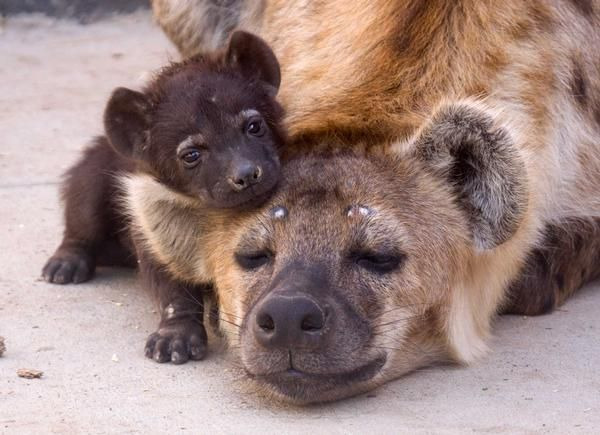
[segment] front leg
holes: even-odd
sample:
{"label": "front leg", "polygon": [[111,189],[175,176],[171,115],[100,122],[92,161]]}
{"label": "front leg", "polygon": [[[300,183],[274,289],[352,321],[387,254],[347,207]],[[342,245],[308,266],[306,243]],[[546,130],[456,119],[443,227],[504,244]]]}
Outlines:
{"label": "front leg", "polygon": [[198,285],[190,285],[176,280],[162,267],[146,255],[140,254],[140,272],[144,286],[153,292],[158,300],[160,312],[160,322],[157,330],[148,337],[145,348],[145,355],[159,363],[170,362],[181,365],[189,360],[200,360],[204,358],[207,352],[207,336],[203,321],[203,293],[209,287]]}

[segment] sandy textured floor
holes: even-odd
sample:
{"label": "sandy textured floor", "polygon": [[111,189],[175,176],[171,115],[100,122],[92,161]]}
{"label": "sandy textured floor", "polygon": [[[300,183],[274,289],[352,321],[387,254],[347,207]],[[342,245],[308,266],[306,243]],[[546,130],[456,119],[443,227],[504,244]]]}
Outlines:
{"label": "sandy textured floor", "polygon": [[[148,297],[139,289],[133,273],[102,271],[90,284],[64,287],[49,285],[37,279],[43,263],[59,242],[61,231],[61,210],[57,196],[59,178],[91,136],[100,133],[102,108],[112,88],[118,85],[136,86],[142,73],[159,65],[176,53],[144,12],[127,18],[117,18],[87,26],[32,17],[5,20],[0,38],[0,334],[6,338],[7,352],[0,360],[0,433],[177,433],[425,433],[600,433],[600,292],[595,287],[584,290],[557,313],[539,318],[507,317],[498,320],[491,354],[477,366],[466,368],[447,367],[422,370],[370,394],[331,405],[296,409],[265,402],[245,389],[235,364],[214,353],[208,360],[183,366],[159,365],[144,358],[142,351],[145,338],[158,320]],[[42,380],[18,379],[15,370],[25,367],[45,371]]]}

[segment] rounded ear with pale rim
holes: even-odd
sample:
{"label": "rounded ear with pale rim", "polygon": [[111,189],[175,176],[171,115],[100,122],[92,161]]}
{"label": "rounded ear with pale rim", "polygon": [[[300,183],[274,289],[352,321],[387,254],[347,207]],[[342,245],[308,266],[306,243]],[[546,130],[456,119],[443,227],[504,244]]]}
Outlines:
{"label": "rounded ear with pale rim", "polygon": [[226,55],[226,62],[239,71],[250,80],[257,79],[265,84],[271,95],[277,95],[281,81],[281,75],[279,63],[274,53],[266,42],[254,34],[240,30],[233,33],[230,39]]}
{"label": "rounded ear with pale rim", "polygon": [[106,135],[110,143],[117,152],[126,157],[138,157],[143,149],[148,133],[150,126],[150,115],[151,105],[147,96],[142,93],[121,87],[114,90],[107,104],[104,114],[104,123]]}
{"label": "rounded ear with pale rim", "polygon": [[441,105],[414,138],[411,149],[415,157],[422,161],[427,168],[452,186],[457,198],[457,202],[464,210],[468,219],[475,245],[482,249],[491,249],[510,239],[517,230],[527,207],[528,202],[526,168],[509,132],[492,114],[476,104],[462,102]]}

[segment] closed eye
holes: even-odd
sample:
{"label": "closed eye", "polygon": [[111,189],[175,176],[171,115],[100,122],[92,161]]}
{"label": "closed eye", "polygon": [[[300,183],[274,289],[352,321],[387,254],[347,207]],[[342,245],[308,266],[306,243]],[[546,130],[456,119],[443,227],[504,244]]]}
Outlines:
{"label": "closed eye", "polygon": [[405,257],[403,254],[398,254],[378,253],[366,251],[358,251],[350,254],[350,259],[358,266],[371,272],[383,274],[392,272],[400,267]]}
{"label": "closed eye", "polygon": [[257,269],[264,265],[268,264],[273,259],[273,253],[267,250],[260,250],[260,251],[236,253],[234,256],[237,263],[240,267],[248,271]]}

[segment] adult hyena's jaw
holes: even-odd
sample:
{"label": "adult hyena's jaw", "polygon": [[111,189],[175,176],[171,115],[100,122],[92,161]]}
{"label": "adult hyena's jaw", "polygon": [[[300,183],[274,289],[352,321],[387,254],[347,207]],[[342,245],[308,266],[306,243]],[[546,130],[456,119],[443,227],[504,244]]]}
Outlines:
{"label": "adult hyena's jaw", "polygon": [[347,373],[320,375],[311,375],[288,371],[260,376],[248,375],[257,389],[262,392],[274,396],[283,401],[295,404],[306,404],[328,402],[350,397],[372,390],[384,383],[386,379],[382,374],[382,369],[386,361],[386,356],[381,356],[351,372]]}

